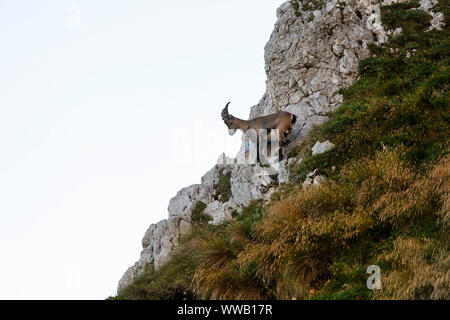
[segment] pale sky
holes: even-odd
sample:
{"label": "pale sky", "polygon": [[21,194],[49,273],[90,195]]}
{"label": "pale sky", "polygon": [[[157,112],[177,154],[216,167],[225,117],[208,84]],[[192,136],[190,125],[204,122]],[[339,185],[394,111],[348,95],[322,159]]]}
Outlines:
{"label": "pale sky", "polygon": [[[276,20],[276,9],[284,0],[220,0],[122,1],[0,0],[0,299],[103,299],[114,294],[120,277],[139,258],[142,237],[150,224],[168,217],[167,205],[178,190],[195,183],[214,165],[222,151],[233,156],[241,142],[238,135],[230,137],[220,117],[222,107],[231,99],[230,114],[247,119],[251,106],[257,103],[265,91],[264,50]],[[79,8],[79,29],[76,19]]]}

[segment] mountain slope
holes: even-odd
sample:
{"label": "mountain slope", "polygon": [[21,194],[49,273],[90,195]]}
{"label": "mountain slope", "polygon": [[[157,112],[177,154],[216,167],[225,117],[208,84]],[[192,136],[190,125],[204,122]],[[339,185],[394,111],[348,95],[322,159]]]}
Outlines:
{"label": "mountain slope", "polygon": [[[438,1],[434,9],[445,14],[446,24],[442,31],[430,30],[430,23],[435,17],[423,10],[416,10],[423,1],[406,1],[381,7],[383,24],[392,31],[402,27],[402,32],[385,43],[370,46],[371,55],[359,63],[359,79],[348,88],[340,91],[345,101],[335,112],[327,114],[328,121],[312,130],[297,148],[291,149],[289,157],[297,159],[289,165],[290,181],[280,185],[267,202],[254,200],[232,219],[217,225],[208,224],[201,205],[194,207],[192,231],[182,237],[180,244],[165,264],[155,271],[151,266],[119,293],[116,299],[175,299],[186,298],[209,299],[381,299],[450,299],[450,168],[449,63],[450,41],[448,27],[450,12],[448,1]],[[380,266],[382,290],[368,290],[366,268],[371,265]],[[315,188],[304,188],[302,184],[310,172],[315,170],[328,179]],[[332,142],[335,146],[332,150],[313,156],[311,149],[316,140]]]}

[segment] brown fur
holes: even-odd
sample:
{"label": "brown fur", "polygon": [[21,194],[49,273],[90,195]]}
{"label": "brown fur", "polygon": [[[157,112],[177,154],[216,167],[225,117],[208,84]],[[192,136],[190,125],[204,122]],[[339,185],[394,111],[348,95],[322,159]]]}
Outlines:
{"label": "brown fur", "polygon": [[296,116],[286,111],[282,111],[272,114],[255,118],[251,120],[243,120],[228,114],[228,110],[229,102],[222,112],[222,117],[229,130],[241,130],[245,133],[248,129],[255,129],[258,138],[259,130],[264,129],[268,130],[277,129],[279,133],[279,142],[284,154],[284,148],[291,140],[291,132],[296,120]]}

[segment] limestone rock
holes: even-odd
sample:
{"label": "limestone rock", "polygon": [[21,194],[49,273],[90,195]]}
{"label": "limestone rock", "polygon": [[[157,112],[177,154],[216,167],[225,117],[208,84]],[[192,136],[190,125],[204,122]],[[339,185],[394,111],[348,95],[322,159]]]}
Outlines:
{"label": "limestone rock", "polygon": [[432,29],[441,30],[445,25],[445,18],[443,13],[441,12],[436,12],[432,9],[440,2],[437,0],[420,0],[420,4],[419,9],[423,10],[431,15],[432,19],[431,17],[430,23],[431,25],[428,30],[434,30]]}
{"label": "limestone rock", "polygon": [[302,185],[303,188],[305,189],[309,189],[313,187],[317,187],[321,184],[327,181],[327,179],[325,176],[318,174],[318,171],[316,170],[313,171],[308,173],[305,180]]}
{"label": "limestone rock", "polygon": [[178,243],[180,236],[189,232],[191,226],[189,217],[176,216],[159,222],[150,226],[146,232],[142,241],[143,249],[141,253],[140,258],[135,264],[126,271],[119,282],[118,291],[122,290],[124,288],[138,275],[145,270],[147,265],[152,265],[156,268],[158,268],[167,261],[167,260],[174,248]]}
{"label": "limestone rock", "polygon": [[289,158],[287,161],[287,165],[290,166],[296,163],[297,161],[297,159],[295,158]]}
{"label": "limestone rock", "polygon": [[231,186],[232,198],[235,204],[239,206],[247,206],[252,199],[257,199],[262,197],[264,188],[266,186],[273,181],[270,177],[270,171],[258,165],[238,165],[233,168],[231,175]]}
{"label": "limestone rock", "polygon": [[396,28],[392,34],[394,38],[395,37],[396,37],[400,35],[403,31],[404,30],[400,27],[398,28]]}
{"label": "limestone rock", "polygon": [[199,199],[196,200],[199,201],[203,201],[204,203],[208,203],[212,201],[213,201],[213,196],[215,193],[214,185],[219,181],[219,175],[221,170],[219,165],[216,165],[211,169],[204,175],[202,176],[199,191]]}
{"label": "limestone rock", "polygon": [[229,201],[225,203],[221,203],[221,202],[216,200],[216,201],[209,203],[206,208],[204,212],[205,214],[209,215],[212,219],[211,224],[219,224],[231,219],[233,210],[235,209],[234,203],[233,201]]}
{"label": "limestone rock", "polygon": [[313,156],[319,154],[324,153],[333,149],[336,146],[328,140],[322,143],[319,141],[317,141],[315,145],[312,148],[312,154]]}
{"label": "limestone rock", "polygon": [[430,22],[431,24],[430,28],[427,30],[432,30],[434,29],[439,30],[441,31],[445,25],[445,17],[443,13],[441,12],[431,12],[432,18]]}
{"label": "limestone rock", "polygon": [[420,9],[428,12],[436,5],[437,5],[439,1],[437,0],[420,0]]}
{"label": "limestone rock", "polygon": [[224,152],[219,158],[217,161],[217,165],[228,165],[233,164],[235,163],[235,159],[228,157]]}
{"label": "limestone rock", "polygon": [[195,203],[200,194],[199,195],[200,189],[200,185],[196,184],[182,189],[178,191],[177,195],[170,200],[168,208],[169,216],[170,217],[185,215],[189,214],[192,207]]}
{"label": "limestone rock", "polygon": [[374,41],[371,30],[367,28],[367,15],[359,18],[355,11],[366,12],[367,4],[356,1],[346,1],[346,5],[342,5],[339,1],[329,1],[322,9],[313,11],[301,11],[297,18],[295,11],[289,2],[284,3],[277,11],[278,20],[268,43],[265,48],[265,54],[267,81],[267,90],[260,102],[250,110],[250,118],[268,114],[282,110],[288,111],[297,115],[297,122],[292,131],[293,140],[298,137],[302,138],[311,130],[313,126],[324,122],[328,119],[327,113],[338,107],[342,102],[342,97],[339,93],[340,89],[348,87],[357,77],[359,60],[369,56],[369,50],[367,44]]}
{"label": "limestone rock", "polygon": [[296,159],[294,158],[289,159],[289,160],[285,159],[282,161],[280,163],[278,174],[278,183],[288,183],[289,181],[289,174],[288,165],[290,159],[292,161],[290,161],[291,165]]}

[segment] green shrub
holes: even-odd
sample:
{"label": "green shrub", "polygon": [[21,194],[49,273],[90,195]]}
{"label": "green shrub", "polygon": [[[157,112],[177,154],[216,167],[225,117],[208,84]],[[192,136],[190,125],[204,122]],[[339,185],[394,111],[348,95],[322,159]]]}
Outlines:
{"label": "green shrub", "polygon": [[220,171],[218,181],[214,186],[215,192],[214,199],[224,203],[228,201],[232,195],[231,190],[231,184],[230,180],[231,176],[231,173],[225,174],[221,173]]}
{"label": "green shrub", "polygon": [[391,29],[395,29],[401,27],[404,31],[409,32],[423,32],[430,26],[430,22],[431,16],[427,13],[421,10],[411,10],[411,8],[419,7],[417,6],[418,1],[408,1],[410,2],[395,4],[391,6],[381,6],[382,16],[382,23],[386,26]]}
{"label": "green shrub", "polygon": [[206,223],[211,220],[210,216],[204,213],[204,211],[207,205],[201,201],[198,201],[192,209],[191,212],[191,219],[192,223],[197,224],[201,224]]}

